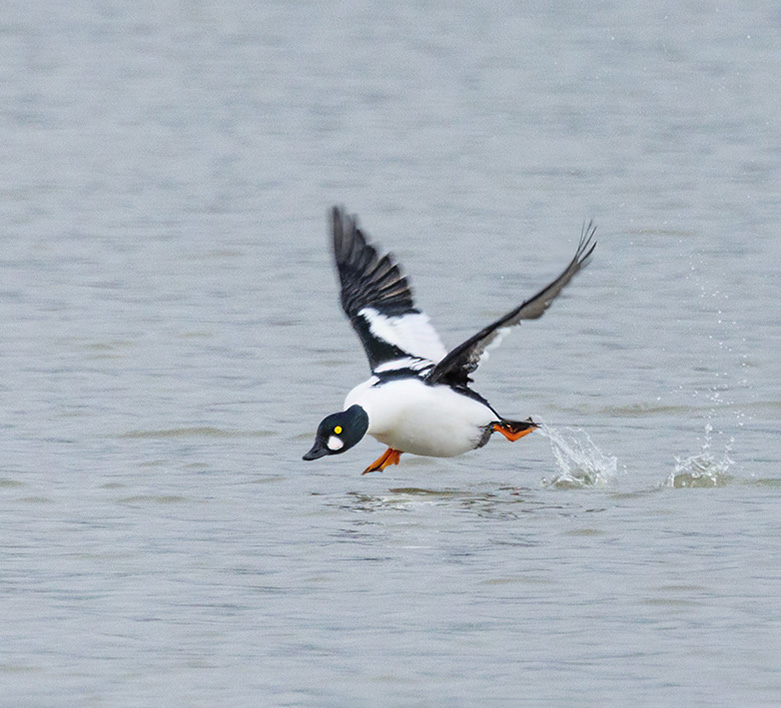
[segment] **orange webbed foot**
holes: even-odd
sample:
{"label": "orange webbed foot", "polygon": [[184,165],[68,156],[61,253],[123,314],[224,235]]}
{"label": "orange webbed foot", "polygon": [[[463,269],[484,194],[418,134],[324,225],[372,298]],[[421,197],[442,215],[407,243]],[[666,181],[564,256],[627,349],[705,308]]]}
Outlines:
{"label": "orange webbed foot", "polygon": [[402,452],[389,447],[383,454],[363,471],[361,475],[377,471],[381,471],[391,465],[395,465],[399,463]]}
{"label": "orange webbed foot", "polygon": [[500,433],[510,441],[513,442],[518,440],[531,432],[538,427],[530,418],[526,421],[520,422],[503,420],[492,424],[492,430]]}

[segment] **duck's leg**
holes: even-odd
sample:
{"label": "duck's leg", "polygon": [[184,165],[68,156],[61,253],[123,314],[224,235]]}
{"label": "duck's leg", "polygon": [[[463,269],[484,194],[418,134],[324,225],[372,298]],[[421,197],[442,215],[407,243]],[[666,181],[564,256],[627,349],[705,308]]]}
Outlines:
{"label": "duck's leg", "polygon": [[403,452],[389,447],[383,454],[363,471],[362,475],[373,472],[384,470],[387,466],[399,464],[401,453]]}
{"label": "duck's leg", "polygon": [[530,419],[523,421],[512,421],[503,419],[493,423],[491,427],[493,431],[501,433],[505,437],[512,442],[516,441],[521,438],[530,433],[539,426]]}

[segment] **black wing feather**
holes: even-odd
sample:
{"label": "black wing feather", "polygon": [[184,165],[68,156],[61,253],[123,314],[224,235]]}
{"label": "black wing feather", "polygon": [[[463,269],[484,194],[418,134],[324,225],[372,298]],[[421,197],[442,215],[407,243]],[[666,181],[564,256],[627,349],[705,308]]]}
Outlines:
{"label": "black wing feather", "polygon": [[341,287],[341,305],[352,322],[363,307],[372,307],[389,316],[395,316],[418,312],[414,306],[412,292],[407,280],[390,254],[379,257],[376,249],[369,243],[357,224],[355,217],[336,206],[332,208],[333,250]]}
{"label": "black wing feather", "polygon": [[526,319],[535,319],[541,317],[556,297],[587,262],[597,243],[592,241],[596,228],[592,221],[583,230],[575,256],[562,273],[553,281],[535,295],[452,350],[426,375],[427,383],[447,383],[463,386],[470,381],[469,374],[476,370],[486,349],[499,334],[502,329],[515,325]]}
{"label": "black wing feather", "polygon": [[429,322],[428,317],[415,307],[411,287],[391,254],[379,255],[358,226],[356,218],[337,206],[332,208],[333,250],[341,287],[341,304],[363,345],[373,372],[380,367],[384,372],[412,366],[417,373],[430,368],[447,353],[436,332]]}

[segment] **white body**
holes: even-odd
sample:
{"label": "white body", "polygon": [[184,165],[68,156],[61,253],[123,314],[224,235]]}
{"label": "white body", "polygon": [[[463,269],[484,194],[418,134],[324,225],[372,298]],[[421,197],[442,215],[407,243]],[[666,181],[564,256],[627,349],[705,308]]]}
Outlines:
{"label": "white body", "polygon": [[369,418],[368,433],[381,442],[396,450],[424,456],[447,457],[459,455],[476,448],[486,439],[486,426],[498,419],[491,409],[475,399],[459,394],[447,385],[428,385],[415,378],[404,378],[374,386],[378,379],[374,377],[351,390],[345,400],[345,410],[356,403],[365,410]]}

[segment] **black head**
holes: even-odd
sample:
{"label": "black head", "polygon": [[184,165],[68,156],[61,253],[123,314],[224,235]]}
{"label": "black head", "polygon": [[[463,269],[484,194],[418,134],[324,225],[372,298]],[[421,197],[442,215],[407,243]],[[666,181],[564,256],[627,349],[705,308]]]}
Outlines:
{"label": "black head", "polygon": [[314,460],[326,455],[340,454],[357,444],[364,436],[368,428],[369,422],[368,416],[364,409],[356,404],[344,411],[330,415],[323,419],[318,428],[313,447],[303,456],[303,460]]}

